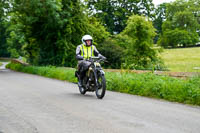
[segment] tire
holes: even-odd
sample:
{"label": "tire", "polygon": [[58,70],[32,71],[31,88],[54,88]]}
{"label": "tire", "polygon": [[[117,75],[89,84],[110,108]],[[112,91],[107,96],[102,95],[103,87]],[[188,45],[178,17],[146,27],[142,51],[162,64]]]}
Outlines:
{"label": "tire", "polygon": [[84,87],[83,86],[79,86],[79,88],[80,94],[85,95],[86,91]]}
{"label": "tire", "polygon": [[[80,81],[78,81],[78,85],[80,93],[83,95],[86,93],[86,89],[82,86],[80,85]],[[78,80],[79,80],[79,79],[78,78]]]}
{"label": "tire", "polygon": [[106,89],[106,80],[104,76],[105,75],[100,74],[99,76],[98,74],[98,87],[96,87],[96,95],[98,99],[102,99],[105,95]]}

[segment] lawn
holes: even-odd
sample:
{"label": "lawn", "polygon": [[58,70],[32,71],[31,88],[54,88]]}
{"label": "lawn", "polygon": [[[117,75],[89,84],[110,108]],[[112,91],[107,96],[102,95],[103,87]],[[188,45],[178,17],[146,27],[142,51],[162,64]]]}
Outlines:
{"label": "lawn", "polygon": [[165,49],[163,53],[162,52],[161,57],[164,61],[166,66],[167,66],[170,71],[177,72],[200,72],[200,69],[199,70],[197,70],[193,68],[198,67],[200,68],[200,47],[197,47],[193,48],[188,48],[170,49]]}

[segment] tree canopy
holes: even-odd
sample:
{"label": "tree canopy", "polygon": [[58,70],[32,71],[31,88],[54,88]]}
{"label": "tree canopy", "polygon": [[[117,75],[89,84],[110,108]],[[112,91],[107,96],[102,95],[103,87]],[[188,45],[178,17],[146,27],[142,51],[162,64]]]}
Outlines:
{"label": "tree canopy", "polygon": [[149,62],[153,62],[156,58],[156,52],[153,48],[153,38],[155,37],[156,33],[155,34],[155,29],[152,24],[147,18],[136,15],[132,15],[128,20],[127,22],[127,26],[125,29],[119,36],[124,39],[125,44],[124,45],[126,48],[127,56],[126,60],[127,64],[125,64],[134,68],[141,67],[145,67],[147,66]]}
{"label": "tree canopy", "polygon": [[[31,1],[27,0],[14,0],[12,4],[13,5],[13,9],[11,13],[11,25],[9,29],[10,31],[10,36],[8,39],[9,48],[13,56],[18,56],[23,53],[27,57],[30,63],[38,65],[58,65],[75,66],[75,56],[74,52],[77,45],[81,44],[81,37],[85,34],[90,34],[95,36],[98,40],[97,42],[101,41],[109,35],[105,30],[103,26],[100,26],[100,23],[96,22],[94,18],[89,19],[83,11],[82,4],[79,0],[55,0],[47,0],[43,1],[39,0],[35,0]],[[98,36],[99,33],[103,34],[100,36]]]}
{"label": "tree canopy", "polygon": [[0,57],[7,57],[9,56],[9,52],[7,51],[7,47],[8,47],[6,43],[7,33],[6,35],[6,30],[8,26],[7,23],[7,12],[9,9],[9,4],[7,0],[1,0],[0,3]]}
{"label": "tree canopy", "polygon": [[200,8],[200,4],[198,1],[190,0],[189,1],[185,0],[176,0],[175,2],[168,4],[167,5],[166,21],[163,23],[162,28],[162,35],[159,41],[160,44],[165,47],[172,46],[170,47],[185,46],[183,47],[188,46],[195,45],[199,40],[199,36],[197,32],[198,32],[200,27],[199,18],[200,13],[199,12]]}
{"label": "tree canopy", "polygon": [[119,33],[124,30],[125,26],[126,28],[126,23],[128,19],[128,17],[132,15],[133,14],[144,15],[149,17],[152,18],[153,16],[154,4],[153,6],[152,0],[100,0],[102,1],[96,0],[86,0],[86,3],[88,7],[92,14],[93,15],[101,21],[111,34],[115,33]]}

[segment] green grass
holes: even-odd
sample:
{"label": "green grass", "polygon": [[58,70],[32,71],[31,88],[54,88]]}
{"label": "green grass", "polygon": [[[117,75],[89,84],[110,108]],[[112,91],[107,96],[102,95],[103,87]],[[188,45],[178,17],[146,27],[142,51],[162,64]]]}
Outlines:
{"label": "green grass", "polygon": [[3,65],[0,61],[0,66],[2,66]]}
{"label": "green grass", "polygon": [[195,70],[194,67],[199,67],[200,69],[200,47],[195,47],[197,48],[188,48],[170,49],[165,49],[161,56],[169,70],[175,72],[200,72],[200,70]]}
{"label": "green grass", "polygon": [[[171,101],[189,104],[200,105],[200,77],[196,77],[189,79],[185,80],[181,79],[178,79],[166,76],[158,76],[151,73],[139,74],[124,72],[123,73],[117,72],[106,72],[107,88],[108,90],[125,93],[150,97],[154,98],[165,99]],[[7,67],[8,68],[18,71],[35,74],[56,79],[69,81],[72,82],[77,82],[77,81],[74,75],[75,69],[69,68],[44,67],[28,66],[24,66],[20,64],[15,64],[11,63],[13,64],[8,64]]]}
{"label": "green grass", "polygon": [[75,69],[71,68],[67,68],[69,69],[63,67],[57,68],[52,66],[50,67],[45,67],[29,66],[24,66],[20,64],[10,63],[5,67],[16,71],[17,71],[33,74],[39,75],[42,76],[56,79],[61,80],[65,80],[71,82],[77,82],[76,78],[74,76]]}

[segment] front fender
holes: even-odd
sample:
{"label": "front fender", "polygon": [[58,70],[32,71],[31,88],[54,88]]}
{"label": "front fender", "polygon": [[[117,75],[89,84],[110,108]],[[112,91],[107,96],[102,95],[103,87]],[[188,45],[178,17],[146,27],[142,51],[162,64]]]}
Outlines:
{"label": "front fender", "polygon": [[102,70],[100,70],[100,73],[103,75],[105,75],[105,72]]}

